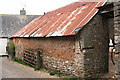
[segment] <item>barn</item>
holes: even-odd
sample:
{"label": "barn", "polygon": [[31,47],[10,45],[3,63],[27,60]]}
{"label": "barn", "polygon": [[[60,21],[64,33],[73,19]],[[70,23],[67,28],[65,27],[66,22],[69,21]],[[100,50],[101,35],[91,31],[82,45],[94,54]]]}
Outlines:
{"label": "barn", "polygon": [[[78,1],[65,6],[47,13],[41,17],[36,18],[31,22],[16,33],[9,37],[10,41],[15,43],[15,56],[22,59],[24,61],[29,64],[34,65],[36,64],[32,63],[33,62],[34,62],[36,58],[32,56],[35,55],[37,51],[40,51],[41,59],[41,65],[47,69],[58,70],[62,73],[70,74],[73,75],[84,78],[85,77],[96,77],[108,72],[108,60],[109,56],[108,54],[109,50],[109,46],[108,23],[108,19],[106,16],[99,14],[99,7],[103,6],[106,2],[107,1],[89,2],[80,2]],[[28,61],[28,56],[26,55],[32,55]]]}

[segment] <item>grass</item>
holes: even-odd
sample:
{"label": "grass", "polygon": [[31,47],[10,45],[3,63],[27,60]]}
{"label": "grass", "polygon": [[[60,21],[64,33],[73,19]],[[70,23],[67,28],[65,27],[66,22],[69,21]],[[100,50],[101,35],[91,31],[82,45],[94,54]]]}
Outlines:
{"label": "grass", "polygon": [[70,76],[68,80],[75,80],[79,79],[75,76],[71,76],[71,78]]}
{"label": "grass", "polygon": [[35,67],[30,66],[30,65],[25,63],[25,62],[22,61],[22,59],[15,57],[13,57],[12,60],[14,62],[20,63],[20,64],[34,68],[34,71],[38,70],[40,70]]}
{"label": "grass", "polygon": [[41,69],[41,71],[45,72],[45,69]]}
{"label": "grass", "polygon": [[[42,68],[41,67],[40,71],[47,72],[51,75],[57,75],[58,77],[65,78],[65,80],[76,80],[79,79],[75,76],[71,76],[64,73],[61,73],[61,72],[57,70],[53,70]],[[20,63],[20,64],[31,67],[31,66],[22,61],[22,59],[15,57],[13,57],[12,60],[14,62]],[[89,79],[85,79],[88,80],[98,80],[100,78],[91,78]],[[38,70],[40,70],[35,67],[33,67],[35,71]]]}
{"label": "grass", "polygon": [[47,72],[51,75],[57,75],[58,77],[65,78],[68,80],[77,80],[77,77],[75,76],[71,76],[64,73],[61,73],[61,72],[57,70],[52,70],[43,68],[41,69],[40,70],[40,71]]}
{"label": "grass", "polygon": [[26,66],[30,66],[29,65],[22,61],[22,59],[15,57],[11,59],[13,60],[11,61],[16,62],[22,64]]}
{"label": "grass", "polygon": [[[42,70],[41,68],[40,71],[47,72],[51,75],[57,75],[58,77],[67,78],[67,80],[77,80],[77,77],[75,76],[71,76],[64,73],[59,73],[61,72],[57,70],[53,70],[42,68]],[[11,61],[19,63],[23,65],[31,67],[31,66],[22,61],[22,59],[15,57],[11,59],[13,60]],[[35,71],[37,70],[40,70],[36,68],[37,67],[33,67]]]}
{"label": "grass", "polygon": [[33,66],[34,70],[34,71],[39,70],[38,68],[34,67]]}
{"label": "grass", "polygon": [[59,77],[67,77],[68,75],[64,73],[57,72],[56,76],[57,75]]}
{"label": "grass", "polygon": [[57,74],[57,70],[52,70],[48,73],[51,75],[53,75]]}

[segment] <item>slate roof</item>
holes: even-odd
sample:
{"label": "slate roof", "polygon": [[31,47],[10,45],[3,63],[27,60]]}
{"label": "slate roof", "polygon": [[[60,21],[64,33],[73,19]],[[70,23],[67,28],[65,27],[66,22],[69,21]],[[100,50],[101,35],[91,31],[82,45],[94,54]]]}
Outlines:
{"label": "slate roof", "polygon": [[0,14],[0,37],[8,37],[12,35],[18,31],[30,22],[35,18],[39,17],[41,15],[19,15],[5,14]]}

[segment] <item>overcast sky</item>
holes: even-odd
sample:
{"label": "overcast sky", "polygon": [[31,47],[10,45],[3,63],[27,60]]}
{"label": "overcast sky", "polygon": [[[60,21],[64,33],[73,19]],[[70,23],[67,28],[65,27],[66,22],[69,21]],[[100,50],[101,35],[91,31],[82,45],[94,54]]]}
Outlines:
{"label": "overcast sky", "polygon": [[64,6],[73,2],[80,1],[78,0],[0,0],[0,14],[19,14],[19,10],[23,8],[24,7],[27,13],[27,15],[41,15],[45,12],[47,12],[58,8]]}

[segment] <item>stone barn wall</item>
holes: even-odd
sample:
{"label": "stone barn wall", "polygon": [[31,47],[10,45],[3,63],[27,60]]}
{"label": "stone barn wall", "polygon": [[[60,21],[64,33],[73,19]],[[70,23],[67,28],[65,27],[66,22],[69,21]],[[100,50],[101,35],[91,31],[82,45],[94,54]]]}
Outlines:
{"label": "stone barn wall", "polygon": [[43,53],[42,55],[43,59],[43,66],[49,69],[55,69],[59,70],[63,73],[71,74],[76,76],[84,78],[85,77],[96,77],[102,74],[107,72],[108,68],[108,36],[107,23],[104,22],[108,22],[100,15],[96,15],[81,31],[76,34],[78,35],[72,36],[53,37],[47,38],[13,38],[13,41],[15,44],[16,57],[23,58],[23,55],[24,49],[28,49],[32,48],[33,49],[41,48],[47,53]]}
{"label": "stone barn wall", "polygon": [[63,38],[59,37],[45,38],[16,38],[12,40],[15,42],[16,52],[16,57],[22,57],[23,55],[21,51],[23,50],[24,52],[24,49],[36,49],[41,48],[47,52],[48,54],[49,52],[49,56],[54,57],[58,59],[71,60],[73,60],[74,57],[73,56],[75,52],[73,51],[75,51],[74,48],[74,36],[70,36],[72,37],[61,37]]}
{"label": "stone barn wall", "polygon": [[77,54],[75,55],[80,56],[84,56],[84,77],[96,77],[100,75],[103,75],[103,73],[107,73],[109,68],[108,69],[109,51],[109,42],[108,27],[107,20],[108,20],[105,16],[97,15],[92,19],[92,21],[87,24],[87,26],[80,31],[76,36],[77,37],[76,41],[79,46],[79,47],[76,48],[76,52]]}
{"label": "stone barn wall", "polygon": [[118,57],[116,57],[116,74],[119,75],[120,75],[120,1],[118,0],[118,2],[115,2],[114,5],[114,35],[115,49],[115,53],[119,54],[118,55]]}
{"label": "stone barn wall", "polygon": [[75,36],[66,36],[64,37],[59,37],[43,38],[13,38],[13,40],[15,44],[15,50],[16,54],[15,56],[23,59],[24,54],[24,50],[27,49],[35,49],[42,48],[45,52],[46,53],[42,53],[43,65],[45,68],[50,69],[56,69],[60,71],[61,73],[72,74],[78,76],[83,76],[82,71],[83,73],[83,64],[82,60],[79,64],[77,60],[75,60]]}

